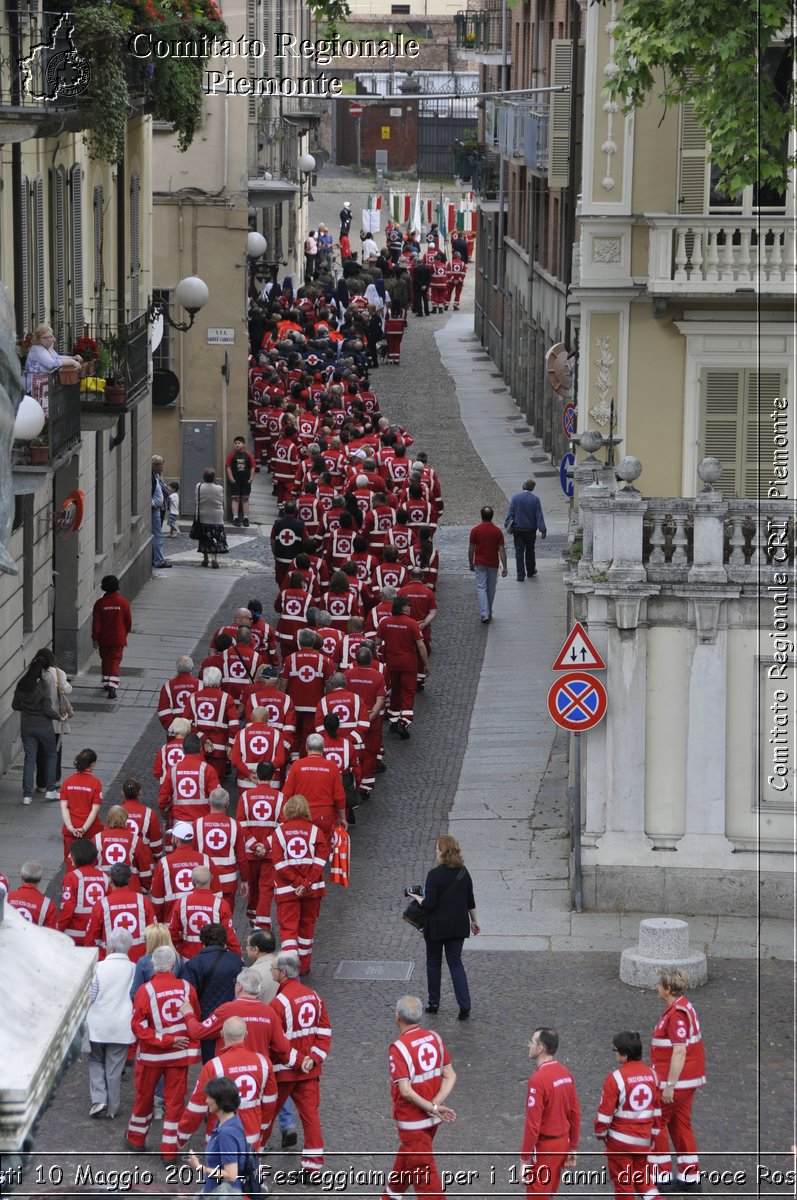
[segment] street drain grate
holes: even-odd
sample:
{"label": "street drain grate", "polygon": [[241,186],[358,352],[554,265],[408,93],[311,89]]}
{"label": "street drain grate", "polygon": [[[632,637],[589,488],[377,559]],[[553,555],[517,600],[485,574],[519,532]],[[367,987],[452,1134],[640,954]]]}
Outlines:
{"label": "street drain grate", "polygon": [[[129,667],[125,666],[124,669],[124,676],[137,677],[143,678],[147,673],[146,669]],[[87,669],[87,674],[100,676],[101,672],[101,666],[93,665]]]}
{"label": "street drain grate", "polygon": [[414,963],[408,962],[385,960],[342,960],[334,972],[334,978],[355,981],[406,981],[411,978],[414,968]]}
{"label": "street drain grate", "polygon": [[74,699],[74,693],[72,694],[73,706],[76,713],[93,712],[99,713],[101,712],[106,713],[110,711],[108,707],[108,701],[102,702],[83,702]]}

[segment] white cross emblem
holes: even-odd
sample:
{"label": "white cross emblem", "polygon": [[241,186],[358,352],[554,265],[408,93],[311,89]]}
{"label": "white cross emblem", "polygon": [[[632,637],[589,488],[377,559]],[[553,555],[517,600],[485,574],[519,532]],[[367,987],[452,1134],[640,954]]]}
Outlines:
{"label": "white cross emblem", "polygon": [[291,546],[297,540],[297,536],[294,531],[288,528],[283,528],[277,536],[277,540],[282,546],[287,547]]}
{"label": "white cross emblem", "polygon": [[252,815],[256,821],[263,822],[269,821],[272,815],[273,807],[267,800],[257,800],[252,806],[251,811]]}
{"label": "white cross emblem", "polygon": [[259,757],[263,757],[269,752],[270,746],[269,738],[264,734],[260,733],[249,736],[249,750],[252,755]]}
{"label": "white cross emblem", "polygon": [[210,848],[215,851],[220,851],[227,845],[228,839],[227,833],[221,828],[217,827],[209,830],[205,835],[205,841]]}
{"label": "white cross emblem", "polygon": [[180,1022],[182,1018],[181,1011],[183,999],[175,997],[169,997],[161,1004],[161,1015],[164,1022],[171,1023],[176,1023]]}
{"label": "white cross emblem", "polygon": [[274,702],[260,705],[265,709],[269,723],[275,723],[278,721],[280,714],[280,707]]}
{"label": "white cross emblem", "polygon": [[428,1071],[432,1069],[436,1066],[438,1059],[438,1054],[436,1048],[430,1043],[424,1043],[420,1048],[418,1052],[418,1061],[424,1071]]}
{"label": "white cross emblem", "polygon": [[343,757],[340,751],[332,749],[325,749],[325,757],[335,763],[342,771],[343,767]]}
{"label": "white cross emblem", "polygon": [[310,665],[304,665],[299,668],[297,674],[298,678],[304,683],[308,684],[312,682],[316,679],[316,672]]}
{"label": "white cross emblem", "polygon": [[175,705],[181,709],[187,704],[192,693],[191,689],[181,688],[175,694]]}
{"label": "white cross emblem", "polygon": [[102,898],[105,894],[104,886],[98,882],[90,882],[85,889],[85,898],[88,903],[92,905]]}
{"label": "white cross emblem", "polygon": [[298,598],[286,598],[284,605],[284,615],[289,616],[300,616],[302,611],[302,603]]}
{"label": "white cross emblem", "polygon": [[193,933],[198,934],[204,926],[210,922],[210,917],[204,910],[198,910],[190,913],[188,917],[187,923],[189,930]]}
{"label": "white cross emblem", "polygon": [[247,669],[243,662],[236,660],[228,662],[227,667],[230,678],[237,680],[242,680],[249,677]]}
{"label": "white cross emblem", "polygon": [[334,654],[337,644],[337,640],[333,637],[328,635],[322,639],[322,652],[331,656]]}
{"label": "white cross emblem", "polygon": [[130,912],[122,912],[115,917],[113,925],[113,930],[122,929],[132,934],[137,931],[138,923],[136,917]]}
{"label": "white cross emblem", "polygon": [[194,777],[188,776],[181,776],[177,782],[177,792],[180,797],[184,799],[192,799],[198,797],[199,793],[198,781]]}
{"label": "white cross emblem", "polygon": [[306,1001],[301,1004],[297,1014],[297,1022],[303,1028],[308,1028],[316,1022],[316,1009],[314,1004],[310,1001]]}
{"label": "white cross emblem", "polygon": [[338,616],[345,614],[347,606],[345,600],[334,598],[329,598],[328,603],[328,609],[330,614]]}
{"label": "white cross emblem", "polygon": [[293,858],[297,859],[305,857],[308,851],[308,847],[305,838],[294,834],[287,842],[286,847],[287,853]]}
{"label": "white cross emblem", "polygon": [[244,1104],[252,1102],[255,1098],[257,1094],[258,1088],[256,1080],[250,1074],[243,1074],[234,1078],[234,1081]]}
{"label": "white cross emblem", "polygon": [[215,707],[211,701],[200,701],[196,706],[198,720],[207,722],[212,720],[215,715]]}
{"label": "white cross emblem", "polygon": [[169,749],[166,753],[167,766],[176,766],[186,756],[180,744]]}
{"label": "white cross emblem", "polygon": [[128,854],[126,848],[122,843],[115,842],[108,844],[105,848],[105,857],[107,862],[111,864],[124,863]]}
{"label": "white cross emblem", "polygon": [[341,722],[350,719],[350,706],[345,702],[340,701],[333,703],[331,711],[338,716]]}
{"label": "white cross emblem", "polygon": [[174,884],[176,890],[186,892],[191,890],[192,881],[191,877],[193,868],[189,867],[184,867],[175,872]]}

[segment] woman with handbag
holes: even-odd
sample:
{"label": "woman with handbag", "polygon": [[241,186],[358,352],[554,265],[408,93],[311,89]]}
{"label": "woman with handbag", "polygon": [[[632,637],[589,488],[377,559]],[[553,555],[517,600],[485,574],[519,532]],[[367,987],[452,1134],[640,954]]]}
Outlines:
{"label": "woman with handbag", "polygon": [[416,899],[426,914],[424,929],[428,994],[427,1013],[437,1014],[440,1000],[442,959],[444,951],[459,1009],[458,1020],[467,1020],[470,1016],[471,1002],[466,973],[462,961],[462,951],[465,937],[479,934],[472,879],[464,865],[459,844],[451,835],[441,835],[436,842],[436,865],[427,875],[423,896],[411,893],[411,898]]}
{"label": "woman with handbag", "polygon": [[[50,684],[54,708],[60,713],[60,720],[54,723],[54,730],[56,737],[57,756],[56,763],[56,787],[60,789],[61,783],[63,735],[71,732],[68,719],[75,713],[68,698],[72,691],[72,685],[64,671],[58,665],[54,654],[50,648],[43,648],[36,652],[36,657],[48,663],[48,670],[45,678]],[[37,764],[37,789],[44,790],[46,786],[46,758],[40,746]]]}
{"label": "woman with handbag", "polygon": [[203,482],[197,484],[195,500],[195,517],[191,529],[191,537],[198,540],[198,552],[203,555],[202,567],[208,567],[209,561],[213,569],[219,569],[218,555],[229,553],[224,525],[224,490],[221,485],[216,483],[216,473],[211,467],[203,471]]}

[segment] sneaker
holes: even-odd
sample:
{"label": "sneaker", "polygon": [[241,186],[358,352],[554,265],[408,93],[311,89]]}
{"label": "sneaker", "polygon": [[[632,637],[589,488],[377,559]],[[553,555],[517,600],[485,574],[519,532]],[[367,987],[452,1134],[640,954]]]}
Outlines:
{"label": "sneaker", "polygon": [[50,801],[60,800],[60,791],[52,789],[45,792],[45,800]]}
{"label": "sneaker", "polygon": [[244,528],[245,527],[249,527],[250,523],[249,518],[245,517],[242,523]]}
{"label": "sneaker", "polygon": [[107,1105],[104,1103],[95,1103],[90,1108],[89,1116],[93,1118],[99,1117],[106,1109]]}
{"label": "sneaker", "polygon": [[481,617],[481,624],[486,624],[490,622],[490,617],[485,616]]}
{"label": "sneaker", "polygon": [[24,795],[22,801],[23,806],[28,806],[32,804],[32,795]]}
{"label": "sneaker", "polygon": [[159,1121],[163,1120],[165,1115],[165,1103],[161,1100],[155,1099],[153,1109],[153,1119]]}
{"label": "sneaker", "polygon": [[298,1137],[297,1129],[289,1129],[282,1132],[281,1145],[281,1150],[289,1149],[297,1145]]}
{"label": "sneaker", "polygon": [[525,576],[517,576],[517,582],[524,582],[525,580]]}
{"label": "sneaker", "polygon": [[240,523],[240,518],[236,517],[234,517],[232,521],[232,525],[236,527],[239,527],[241,522]]}
{"label": "sneaker", "polygon": [[410,737],[410,731],[407,723],[403,722],[398,722],[398,732],[400,737],[404,740],[408,740]]}

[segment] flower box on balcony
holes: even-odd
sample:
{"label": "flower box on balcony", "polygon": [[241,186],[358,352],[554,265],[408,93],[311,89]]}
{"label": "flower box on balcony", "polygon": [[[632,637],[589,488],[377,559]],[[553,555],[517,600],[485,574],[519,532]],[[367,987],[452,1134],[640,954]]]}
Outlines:
{"label": "flower box on balcony", "polygon": [[62,385],[70,385],[78,383],[81,377],[81,366],[62,366],[59,370],[59,378]]}

